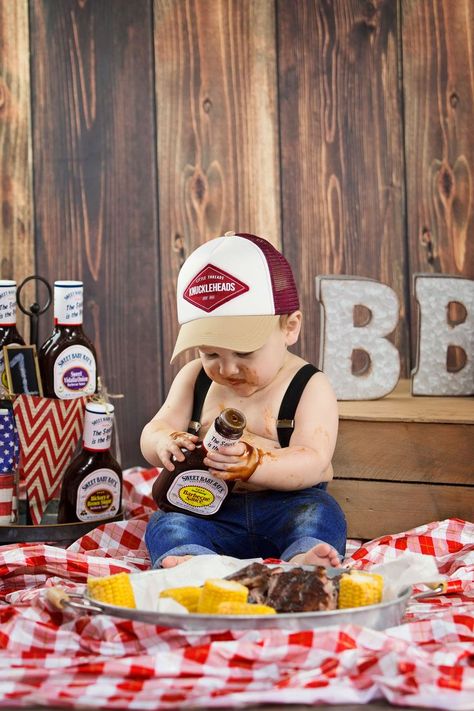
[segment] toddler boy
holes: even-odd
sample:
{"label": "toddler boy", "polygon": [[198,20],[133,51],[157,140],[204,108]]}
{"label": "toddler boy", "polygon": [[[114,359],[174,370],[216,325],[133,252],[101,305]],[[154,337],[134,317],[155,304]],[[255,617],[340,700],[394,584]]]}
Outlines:
{"label": "toddler boy", "polygon": [[198,247],[185,262],[178,276],[177,300],[180,329],[172,358],[191,348],[197,348],[199,357],[185,365],[175,377],[163,406],[143,430],[141,444],[143,454],[150,464],[174,471],[174,462],[184,461],[183,449],[192,450],[224,407],[242,410],[248,422],[241,442],[207,454],[204,462],[213,476],[237,483],[213,518],[196,517],[183,513],[157,511],[151,518],[144,536],[154,567],[173,567],[193,555],[216,553],[242,558],[271,557],[298,563],[337,566],[345,552],[346,524],[342,510],[324,488],[333,475],[331,462],[336,442],[338,423],[337,401],[327,376],[287,349],[298,341],[302,318],[295,281],[288,261],[268,241],[248,233],[216,238]]}

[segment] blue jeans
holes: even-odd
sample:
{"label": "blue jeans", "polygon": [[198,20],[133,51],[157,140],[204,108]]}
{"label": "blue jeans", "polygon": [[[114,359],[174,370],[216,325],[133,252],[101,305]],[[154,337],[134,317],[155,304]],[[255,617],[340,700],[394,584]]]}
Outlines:
{"label": "blue jeans", "polygon": [[345,553],[346,537],[346,523],[344,515],[338,503],[320,485],[305,489],[296,491],[277,491],[271,490],[231,494],[216,515],[211,518],[196,517],[182,513],[157,511],[151,517],[145,533],[145,540],[154,569],[159,568],[163,559],[169,555],[182,555],[219,554],[242,558],[277,558],[288,561],[297,554],[305,552],[319,542],[326,542],[333,546],[342,557]]}

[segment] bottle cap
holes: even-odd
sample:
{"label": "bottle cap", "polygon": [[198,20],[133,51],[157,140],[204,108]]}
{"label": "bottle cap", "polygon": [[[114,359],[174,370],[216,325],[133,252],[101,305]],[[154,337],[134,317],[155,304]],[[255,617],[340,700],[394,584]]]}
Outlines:
{"label": "bottle cap", "polygon": [[86,411],[97,414],[103,414],[112,415],[114,412],[114,406],[108,403],[88,402],[86,405]]}
{"label": "bottle cap", "polygon": [[82,287],[83,286],[83,282],[82,281],[74,280],[61,280],[53,282],[55,287],[64,288]]}
{"label": "bottle cap", "polygon": [[225,435],[231,438],[238,438],[241,436],[246,424],[246,419],[242,412],[233,408],[227,408],[221,412],[218,418],[219,428],[225,431]]}

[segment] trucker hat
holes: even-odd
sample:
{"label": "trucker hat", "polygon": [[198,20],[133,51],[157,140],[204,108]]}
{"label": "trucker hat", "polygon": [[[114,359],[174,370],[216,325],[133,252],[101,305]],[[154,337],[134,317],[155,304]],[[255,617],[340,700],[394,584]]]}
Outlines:
{"label": "trucker hat", "polygon": [[229,349],[239,352],[250,352],[259,348],[264,344],[276,326],[280,315],[291,313],[299,309],[299,301],[296,287],[290,265],[283,255],[268,241],[255,235],[230,233],[201,244],[185,261],[178,275],[177,292],[177,308],[180,327],[171,362],[181,353],[190,348],[204,346]]}

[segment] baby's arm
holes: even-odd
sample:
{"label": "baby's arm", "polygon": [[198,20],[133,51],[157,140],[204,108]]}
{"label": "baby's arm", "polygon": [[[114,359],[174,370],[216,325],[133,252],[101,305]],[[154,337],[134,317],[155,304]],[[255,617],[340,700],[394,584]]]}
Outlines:
{"label": "baby's arm", "polygon": [[259,447],[257,442],[244,435],[245,441],[219,452],[208,452],[205,462],[214,473],[224,479],[247,479],[259,486],[277,490],[295,490],[309,487],[332,478],[331,460],[335,449],[338,427],[338,411],[336,397],[327,377],[321,373],[317,373],[310,380],[303,393],[295,415],[295,427],[288,447],[270,450]]}
{"label": "baby's arm", "polygon": [[186,432],[192,412],[193,392],[195,382],[202,363],[197,359],[187,364],[179,371],[172,384],[164,404],[150,422],[143,429],[140,442],[142,454],[148,462],[154,466],[163,466],[170,471],[174,471],[173,456],[179,461],[184,461],[184,456],[181,448],[193,449],[199,437]]}

